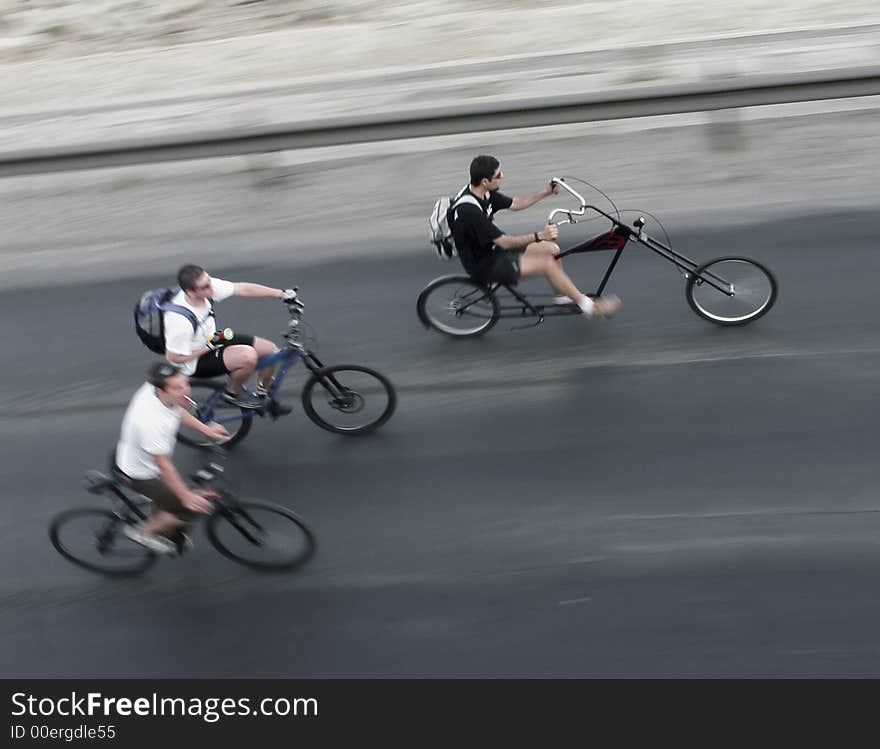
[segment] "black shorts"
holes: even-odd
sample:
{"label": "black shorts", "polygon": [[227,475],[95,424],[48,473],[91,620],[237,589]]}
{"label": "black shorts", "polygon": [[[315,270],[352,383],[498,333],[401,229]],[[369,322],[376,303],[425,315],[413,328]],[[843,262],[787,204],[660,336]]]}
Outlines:
{"label": "black shorts", "polygon": [[514,285],[518,282],[521,273],[520,260],[524,250],[508,250],[494,249],[490,259],[482,270],[473,276],[482,283],[498,283]]}
{"label": "black shorts", "polygon": [[231,340],[224,345],[206,353],[198,358],[196,368],[191,377],[202,379],[207,379],[227,375],[229,371],[223,360],[223,351],[226,346],[239,345],[253,346],[254,340],[254,336],[245,334],[240,334],[236,333]]}

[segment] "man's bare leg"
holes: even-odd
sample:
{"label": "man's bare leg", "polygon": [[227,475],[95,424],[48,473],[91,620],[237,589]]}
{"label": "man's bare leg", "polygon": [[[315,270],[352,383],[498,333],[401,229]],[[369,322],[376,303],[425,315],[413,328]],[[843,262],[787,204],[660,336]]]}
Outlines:
{"label": "man's bare leg", "polygon": [[245,345],[226,346],[223,351],[223,363],[229,371],[229,382],[227,388],[229,393],[235,395],[239,394],[243,385],[255,370],[257,359],[257,352],[253,347]]}
{"label": "man's bare leg", "polygon": [[[279,349],[272,341],[255,336],[253,346],[259,358],[273,353]],[[259,370],[258,375],[258,384],[267,389],[273,378],[275,373],[276,367],[273,365]]]}
{"label": "man's bare leg", "polygon": [[140,523],[137,527],[138,531],[145,535],[167,534],[186,526],[186,521],[182,520],[173,514],[154,507],[150,516],[147,520]]}
{"label": "man's bare leg", "polygon": [[559,247],[555,243],[545,241],[530,244],[520,258],[520,273],[524,277],[544,276],[557,295],[567,297],[577,304],[584,313],[590,316],[612,314],[620,305],[619,299],[614,296],[592,300],[580,291],[564,270],[561,260],[557,258]]}
{"label": "man's bare leg", "polygon": [[520,258],[520,270],[523,277],[545,276],[553,290],[559,295],[564,295],[576,301],[585,296],[576,286],[565,272],[561,261],[556,258],[560,248],[555,243],[546,241],[530,244]]}

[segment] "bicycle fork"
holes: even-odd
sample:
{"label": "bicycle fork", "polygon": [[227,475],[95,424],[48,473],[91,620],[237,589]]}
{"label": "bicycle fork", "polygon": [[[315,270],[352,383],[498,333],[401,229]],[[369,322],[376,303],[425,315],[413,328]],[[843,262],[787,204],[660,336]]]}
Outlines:
{"label": "bicycle fork", "polygon": [[[339,383],[333,374],[326,374],[316,378],[321,385],[323,386],[334,402],[345,402],[349,392],[347,388]],[[326,366],[310,351],[304,355],[303,359],[306,366],[313,375],[317,376],[318,372]]]}

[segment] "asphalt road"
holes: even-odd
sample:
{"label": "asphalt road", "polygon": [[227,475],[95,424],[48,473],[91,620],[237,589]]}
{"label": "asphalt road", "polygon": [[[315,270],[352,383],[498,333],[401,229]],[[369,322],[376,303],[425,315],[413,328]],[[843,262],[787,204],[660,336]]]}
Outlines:
{"label": "asphalt road", "polygon": [[[190,557],[161,562],[141,579],[107,581],[73,567],[51,549],[46,530],[52,514],[70,506],[101,503],[80,488],[83,470],[100,466],[117,433],[124,406],[150,359],[133,334],[130,310],[140,291],[169,277],[4,292],[0,299],[0,339],[6,354],[0,421],[3,498],[0,511],[0,671],[5,677],[680,676],[880,676],[880,514],[876,476],[876,390],[880,372],[875,279],[880,271],[874,212],[808,216],[775,224],[678,235],[677,248],[700,259],[742,253],[764,260],[778,275],[781,297],[769,316],[743,329],[718,329],[690,312],[677,271],[638,247],[625,255],[610,286],[625,302],[620,314],[608,321],[550,320],[540,329],[512,332],[502,323],[483,340],[453,343],[422,329],[415,316],[414,299],[427,280],[448,270],[420,250],[295,269],[282,258],[268,265],[210,268],[215,275],[299,287],[327,363],[364,363],[386,372],[399,388],[399,411],[377,435],[358,439],[333,436],[308,423],[300,408],[278,423],[259,423],[231,460],[229,470],[248,495],[285,503],[305,517],[319,538],[318,554],[297,574],[264,576],[219,557],[199,531]],[[269,335],[282,330],[284,311],[270,301],[231,300],[220,306],[223,323]],[[583,257],[568,264],[575,279],[596,278],[598,257]],[[180,447],[180,464],[193,467],[196,458]],[[304,379],[300,371],[292,379],[290,399]]]}

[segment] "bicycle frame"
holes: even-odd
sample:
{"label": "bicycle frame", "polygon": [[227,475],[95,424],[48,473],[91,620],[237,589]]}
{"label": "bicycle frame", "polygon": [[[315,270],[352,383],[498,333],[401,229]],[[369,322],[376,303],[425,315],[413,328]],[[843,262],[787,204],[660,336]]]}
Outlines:
{"label": "bicycle frame", "polygon": [[[577,198],[580,203],[579,209],[554,209],[548,218],[548,223],[552,223],[555,216],[562,214],[567,217],[556,224],[577,223],[575,216],[585,215],[588,210],[607,218],[613,225],[609,231],[594,237],[559,253],[557,260],[570,255],[601,251],[614,251],[613,255],[596,290],[589,297],[601,297],[628,241],[635,241],[672,263],[687,276],[692,275],[728,296],[734,296],[729,283],[713,272],[701,270],[700,264],[647,234],[644,230],[645,218],[640,216],[634,223],[632,228],[613,216],[595,206],[586,204],[585,199],[560,179],[553,178],[553,182]],[[546,316],[561,316],[581,313],[580,309],[572,305],[535,304],[509,284],[495,283],[488,287],[489,294],[495,295],[499,288],[503,288],[517,300],[518,304],[499,304],[500,318],[533,316],[538,318],[536,325],[540,324]],[[486,295],[472,299],[458,310],[462,314],[469,307],[480,302]],[[466,300],[472,295],[467,295],[462,299]]]}
{"label": "bicycle frame", "polygon": [[[106,487],[106,491],[111,493],[134,515],[141,521],[146,520],[147,516],[134,500],[125,493],[122,488],[123,485],[119,479],[113,478],[111,482]],[[113,511],[120,519],[124,519],[118,510]]]}
{"label": "bicycle frame", "polygon": [[643,229],[644,219],[640,217],[635,223],[637,230],[631,228],[614,217],[594,206],[586,205],[583,210],[592,210],[611,221],[615,225],[610,231],[562,252],[558,255],[559,259],[574,254],[607,250],[614,250],[615,252],[597,289],[592,296],[601,296],[628,241],[635,241],[672,263],[680,270],[696,276],[728,296],[734,295],[729,285],[725,280],[713,273],[699,270],[700,264],[647,234]]}
{"label": "bicycle frame", "polygon": [[[294,343],[285,347],[259,358],[255,366],[256,371],[280,364],[269,390],[264,404],[256,408],[241,409],[231,408],[223,401],[220,389],[208,396],[201,411],[198,416],[202,421],[223,424],[268,414],[275,417],[273,410],[274,400],[288,371],[301,359],[308,370],[315,375],[325,366],[313,352]],[[346,389],[330,374],[322,377],[320,381],[334,399],[345,398]]]}
{"label": "bicycle frame", "polygon": [[[88,488],[91,492],[112,495],[111,499],[116,499],[136,518],[141,521],[146,520],[147,516],[135,499],[127,494],[126,489],[143,498],[131,489],[115,464],[115,454],[111,452],[109,458],[109,477],[97,471],[89,471],[86,475],[87,481],[97,488]],[[235,509],[240,511],[238,500],[226,489],[216,490],[217,494],[214,500],[215,511],[222,514],[253,543],[258,542],[249,532],[235,521]],[[193,475],[193,479],[201,486],[213,489],[212,485],[218,474],[222,475],[224,471],[222,464],[211,462]],[[227,454],[217,447],[213,447],[208,450],[215,456],[215,460],[224,460]],[[124,516],[121,508],[113,508],[114,515],[124,522],[132,522]],[[260,525],[247,516],[256,528]]]}
{"label": "bicycle frame", "polygon": [[257,371],[270,366],[280,365],[269,389],[265,404],[253,409],[228,409],[222,399],[222,395],[219,389],[208,397],[199,416],[203,420],[222,424],[263,415],[270,411],[272,403],[288,371],[301,359],[310,371],[315,372],[323,366],[314,354],[302,348],[287,346],[258,359],[255,369]]}
{"label": "bicycle frame", "polygon": [[[90,471],[86,472],[86,489],[92,493],[112,495],[111,500],[115,499],[133,515],[140,520],[146,520],[147,516],[135,500],[127,494],[124,489],[127,485],[115,464],[115,451],[109,454],[108,458],[109,476],[99,471]],[[114,513],[120,520],[124,520],[122,508],[114,508]]]}
{"label": "bicycle frame", "polygon": [[211,461],[193,474],[191,478],[200,487],[209,489],[216,494],[213,498],[214,506],[214,514],[220,514],[249,541],[254,544],[259,545],[261,541],[251,534],[249,529],[239,523],[236,513],[240,513],[256,528],[262,530],[258,522],[241,507],[238,499],[229,487],[228,482],[222,481],[225,477],[225,461],[228,456],[226,451],[221,447],[215,445],[205,449],[214,456]]}
{"label": "bicycle frame", "polygon": [[650,236],[644,231],[645,219],[640,216],[633,224],[634,229],[613,216],[592,205],[587,205],[583,197],[559,178],[552,178],[552,182],[567,191],[579,201],[581,207],[575,210],[567,209],[554,209],[548,217],[548,223],[552,223],[555,215],[562,214],[568,217],[557,224],[577,223],[575,216],[585,215],[588,209],[608,219],[614,225],[610,231],[560,253],[559,259],[571,254],[607,250],[615,250],[615,254],[610,262],[602,280],[593,296],[600,296],[610,278],[627,242],[631,240],[639,243],[675,265],[680,270],[684,271],[686,276],[692,274],[728,296],[733,295],[730,285],[723,279],[713,273],[700,271],[700,264]]}

